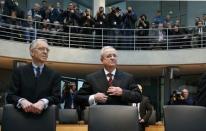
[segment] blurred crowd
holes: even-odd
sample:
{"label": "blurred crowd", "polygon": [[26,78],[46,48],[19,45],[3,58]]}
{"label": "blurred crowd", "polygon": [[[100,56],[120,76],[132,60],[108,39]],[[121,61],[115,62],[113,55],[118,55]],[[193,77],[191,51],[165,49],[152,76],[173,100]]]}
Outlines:
{"label": "blurred crowd", "polygon": [[[154,36],[158,38],[149,42],[157,43],[164,43],[166,40],[168,35],[172,37],[173,36],[180,36],[180,38],[172,40],[174,47],[177,42],[179,46],[182,41],[187,41],[196,40],[198,44],[202,44],[198,41],[203,40],[201,36],[205,32],[206,16],[204,13],[202,17],[197,17],[195,20],[195,28],[189,29],[181,28],[181,23],[180,19],[172,20],[171,16],[172,12],[165,16],[161,16],[161,11],[157,10],[155,15],[150,22],[145,14],[136,14],[131,6],[127,7],[126,11],[124,11],[118,7],[110,7],[108,14],[104,13],[105,11],[104,7],[100,7],[95,16],[92,15],[90,9],[86,9],[83,11],[79,9],[76,3],[69,3],[66,10],[63,10],[60,2],[56,2],[56,5],[50,4],[45,0],[42,0],[41,4],[37,3],[34,4],[32,9],[27,12],[25,12],[20,8],[17,0],[1,0],[0,5],[0,14],[6,15],[11,17],[0,16],[0,22],[9,24],[13,28],[17,28],[17,26],[23,26],[26,30],[24,34],[29,42],[34,38],[34,33],[33,29],[41,29],[42,35],[43,36],[45,32],[57,32],[87,34],[96,35],[96,43],[101,42],[98,38],[102,38],[102,35],[112,36],[115,38],[107,41],[114,43],[121,43],[122,41],[128,43],[134,43],[134,34],[141,37],[139,39],[140,43],[146,43],[149,41],[144,38],[140,36]],[[123,40],[119,41],[119,38],[116,36],[128,36],[126,41]],[[196,37],[191,38],[188,34],[191,34]],[[27,19],[24,21],[15,18]],[[107,28],[106,30],[102,31],[102,28]],[[34,21],[41,22],[35,24]],[[108,30],[110,29],[119,29],[117,30]],[[134,31],[129,29],[138,29]],[[76,28],[77,27],[83,27],[85,28]]]}

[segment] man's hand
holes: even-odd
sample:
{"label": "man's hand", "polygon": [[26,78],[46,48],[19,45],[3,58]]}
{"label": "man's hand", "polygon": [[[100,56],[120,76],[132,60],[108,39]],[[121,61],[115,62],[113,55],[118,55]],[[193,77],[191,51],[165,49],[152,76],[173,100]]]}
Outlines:
{"label": "man's hand", "polygon": [[72,10],[70,10],[71,13],[75,13],[74,12],[73,8]]}
{"label": "man's hand", "polygon": [[94,96],[95,101],[101,103],[105,103],[107,100],[108,96],[107,96],[103,93],[96,93]]}
{"label": "man's hand", "polygon": [[33,103],[32,103],[25,99],[24,99],[20,101],[21,106],[24,111],[27,112],[31,112],[33,107]]}
{"label": "man's hand", "polygon": [[32,112],[38,114],[40,114],[44,108],[44,102],[41,100],[39,100],[39,101],[33,104],[33,108]]}
{"label": "man's hand", "polygon": [[89,16],[87,16],[87,19],[91,19],[91,17]]}
{"label": "man's hand", "polygon": [[118,87],[116,87],[112,86],[108,88],[107,93],[112,96],[112,95],[115,96],[121,96],[123,92],[122,88]]}
{"label": "man's hand", "polygon": [[138,123],[144,123],[145,122],[144,119],[142,119],[138,121],[140,122]]}

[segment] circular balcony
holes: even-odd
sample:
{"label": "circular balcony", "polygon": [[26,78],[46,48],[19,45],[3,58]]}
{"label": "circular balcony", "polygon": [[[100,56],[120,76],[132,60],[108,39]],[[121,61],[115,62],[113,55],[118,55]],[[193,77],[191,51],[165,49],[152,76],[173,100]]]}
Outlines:
{"label": "circular balcony", "polygon": [[[138,36],[137,31],[143,31],[145,30],[134,29],[130,30],[122,29],[109,29],[105,28],[103,29],[76,27],[68,27],[68,32],[64,32],[61,30],[57,30],[55,26],[61,29],[61,25],[51,25],[51,30],[47,31],[38,28],[38,24],[43,24],[31,21],[33,26],[29,28],[21,25],[11,25],[4,23],[0,23],[0,58],[1,62],[0,67],[11,69],[12,67],[13,60],[19,60],[28,61],[31,59],[28,51],[29,45],[32,39],[41,38],[46,38],[51,46],[51,50],[48,61],[48,65],[64,73],[70,73],[74,75],[84,75],[102,67],[100,59],[100,50],[102,46],[113,46],[118,49],[119,68],[138,75],[161,75],[165,67],[176,67],[180,68],[180,72],[184,74],[187,73],[200,73],[204,71],[206,61],[205,46],[205,32],[196,35],[192,30],[196,27],[188,27],[183,29],[191,30],[187,34],[177,35],[169,35],[168,33],[170,29],[163,29],[166,33],[161,42],[158,35]],[[150,29],[149,32],[152,31],[159,32],[161,29]],[[84,30],[86,30],[91,33],[84,33]],[[21,19],[22,21],[27,22],[27,21]]]}

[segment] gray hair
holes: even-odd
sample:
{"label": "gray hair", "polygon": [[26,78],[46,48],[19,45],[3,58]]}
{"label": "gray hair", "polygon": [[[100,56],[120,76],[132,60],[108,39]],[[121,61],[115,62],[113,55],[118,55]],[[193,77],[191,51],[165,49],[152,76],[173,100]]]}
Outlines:
{"label": "gray hair", "polygon": [[105,46],[103,47],[102,48],[100,54],[101,58],[103,58],[105,54],[105,50],[110,49],[114,49],[116,52],[116,49],[114,47],[110,46]]}
{"label": "gray hair", "polygon": [[47,43],[47,40],[45,39],[35,39],[35,41],[34,39],[30,45],[30,49],[32,49],[36,47],[38,43],[38,42],[42,41],[46,43]]}

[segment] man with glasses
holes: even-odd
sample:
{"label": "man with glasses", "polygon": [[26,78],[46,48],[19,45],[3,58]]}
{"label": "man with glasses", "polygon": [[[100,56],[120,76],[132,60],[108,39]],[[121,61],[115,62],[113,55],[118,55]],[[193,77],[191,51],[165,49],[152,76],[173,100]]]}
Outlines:
{"label": "man with glasses", "polygon": [[9,87],[7,98],[6,98],[8,103],[12,103],[13,104],[19,108],[22,108],[24,112],[28,112],[32,113],[39,114],[50,105],[53,104],[58,104],[60,100],[60,84],[61,78],[59,74],[48,68],[45,64],[47,60],[49,51],[49,47],[46,40],[42,39],[37,39],[33,41],[32,42],[30,46],[30,54],[32,58],[32,63],[24,66],[19,67],[14,69]]}
{"label": "man with glasses", "polygon": [[141,101],[141,94],[138,88],[136,88],[135,82],[131,74],[129,74],[125,72],[120,71],[117,67],[117,50],[110,46],[106,46],[101,49],[101,55],[100,59],[104,67],[104,69],[98,71],[88,75],[87,76],[82,88],[77,92],[77,102],[81,105],[112,105],[127,105],[130,103],[137,103]]}

